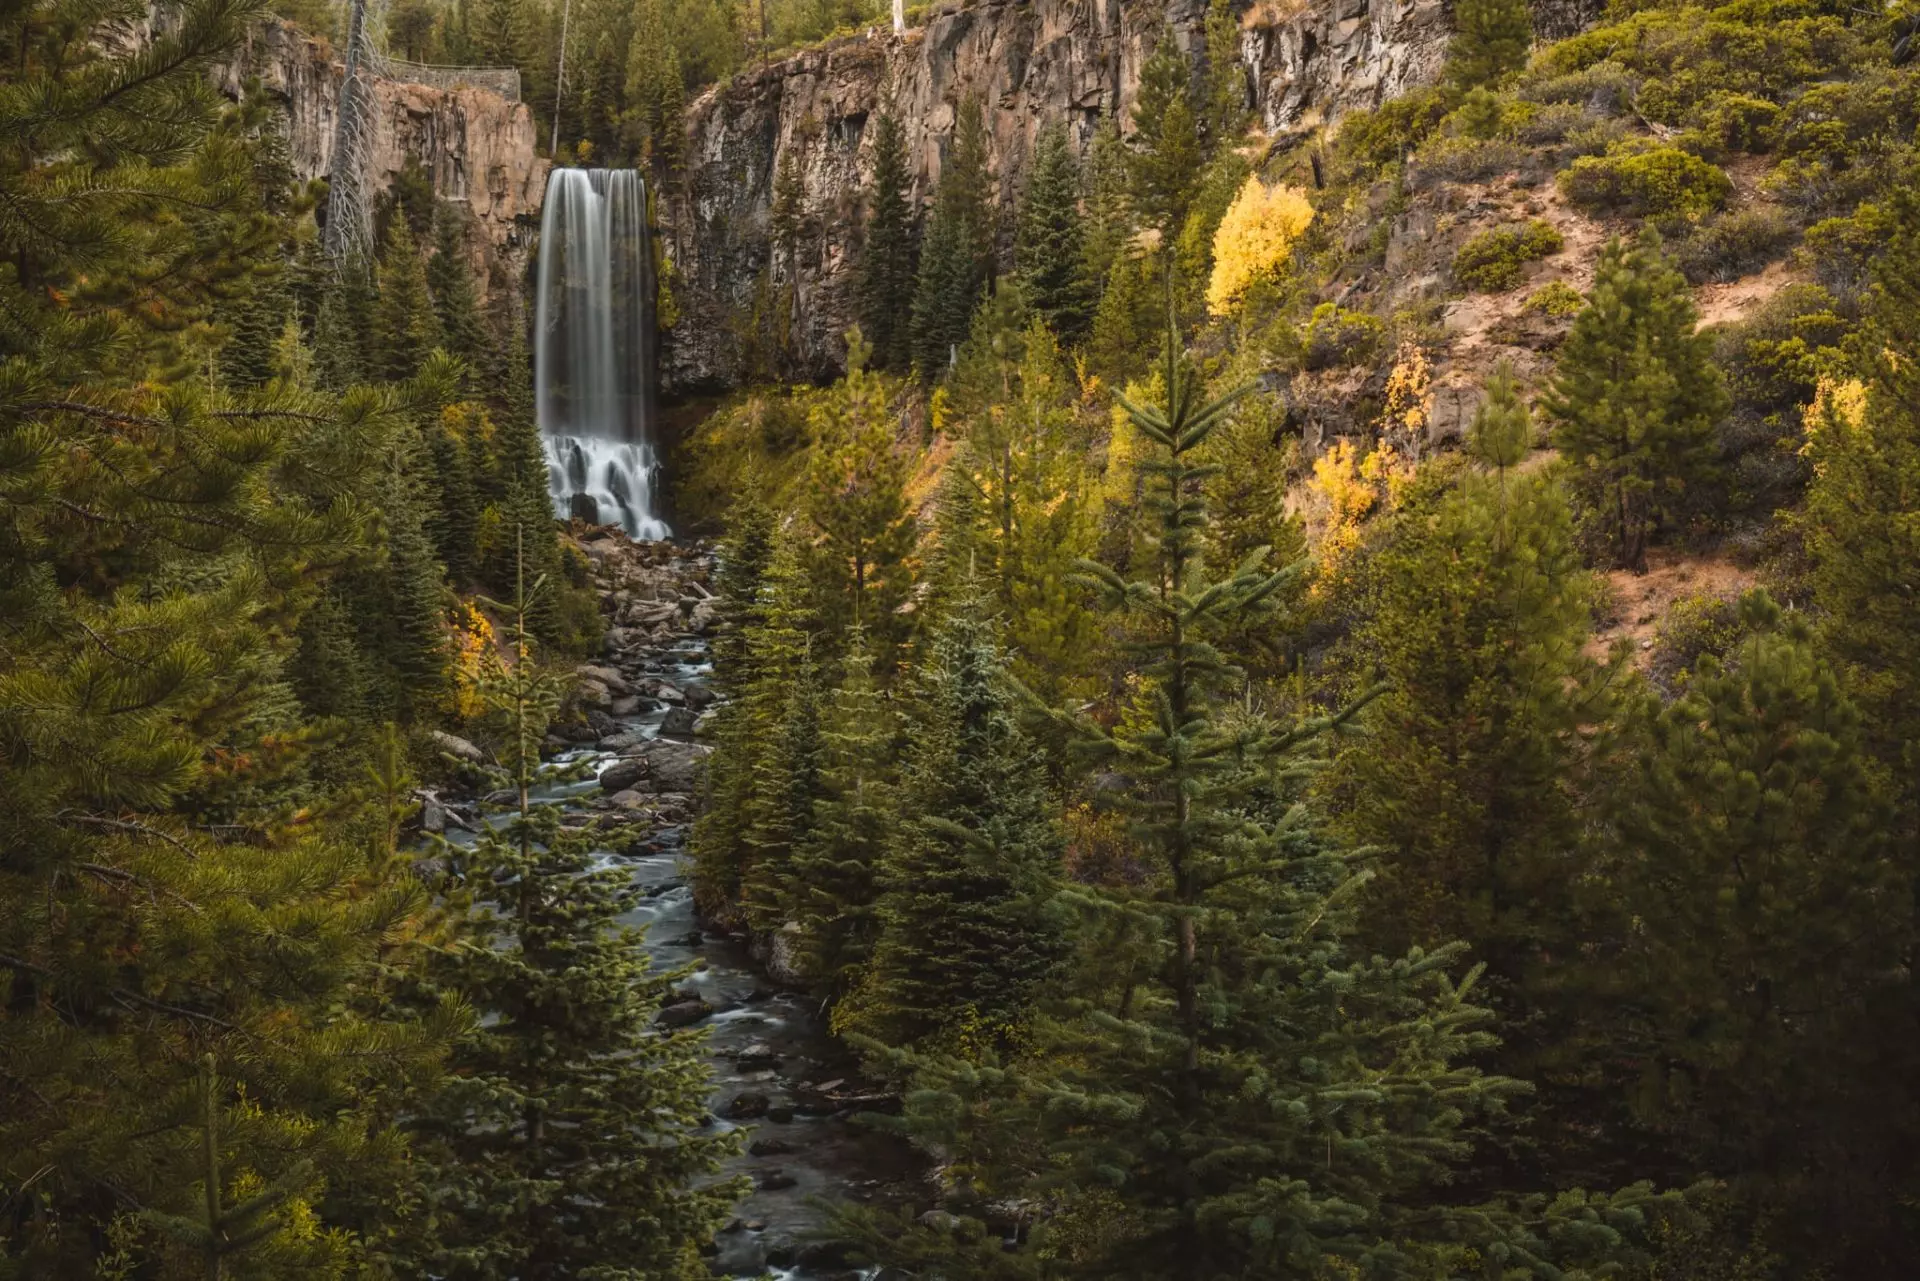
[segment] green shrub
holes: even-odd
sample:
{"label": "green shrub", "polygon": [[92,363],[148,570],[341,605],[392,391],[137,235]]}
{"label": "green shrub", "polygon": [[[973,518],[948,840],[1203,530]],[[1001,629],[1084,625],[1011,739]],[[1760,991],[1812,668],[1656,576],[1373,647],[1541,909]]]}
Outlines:
{"label": "green shrub", "polygon": [[1771,206],[1756,206],[1722,213],[1698,225],[1676,245],[1675,255],[1690,284],[1730,281],[1758,270],[1785,253],[1797,236],[1797,226],[1780,210]]}
{"label": "green shrub", "polygon": [[1648,667],[1650,677],[1669,694],[1683,690],[1701,656],[1720,656],[1729,652],[1744,638],[1737,598],[1697,593],[1674,602],[1656,629]]}
{"label": "green shrub", "polygon": [[1862,60],[1858,39],[1842,17],[1816,12],[1810,4],[1759,1],[1712,8],[1690,5],[1647,9],[1550,46],[1538,56],[1533,71],[1539,85],[1611,62],[1640,80],[1632,104],[1644,119],[1662,125],[1684,126],[1703,104],[1715,96],[1733,94],[1780,100],[1809,83],[1852,68]]}
{"label": "green shrub", "polygon": [[1851,215],[1825,219],[1808,228],[1803,241],[1805,254],[1811,262],[1816,280],[1832,289],[1850,294],[1861,290],[1871,278],[1874,260],[1894,231],[1891,214],[1883,204],[1870,202],[1859,205]]}
{"label": "green shrub", "polygon": [[1382,167],[1397,161],[1436,131],[1457,102],[1445,88],[1437,86],[1414,90],[1384,103],[1377,109],[1348,116],[1337,131],[1335,147],[1342,175],[1368,182]]}
{"label": "green shrub", "polygon": [[1783,110],[1775,128],[1775,148],[1783,158],[1764,184],[1779,200],[1811,217],[1844,213],[1900,179],[1920,123],[1920,75],[1878,67],[1864,72],[1856,81],[1814,85]]}
{"label": "green shrub", "polygon": [[1611,117],[1589,117],[1586,122],[1569,131],[1564,140],[1565,156],[1572,158],[1590,155],[1597,156],[1604,155],[1626,142],[1639,136],[1625,120]]}
{"label": "green shrub", "polygon": [[1479,292],[1498,293],[1513,289],[1523,281],[1525,265],[1557,252],[1563,247],[1563,237],[1552,224],[1536,218],[1523,226],[1495,228],[1476,235],[1463,244],[1454,257],[1453,274],[1459,282]]}
{"label": "green shrub", "polygon": [[1525,100],[1544,105],[1561,104],[1577,105],[1590,115],[1613,115],[1623,113],[1631,107],[1639,89],[1639,77],[1616,62],[1604,61],[1575,71],[1545,77],[1521,88],[1520,95]]}
{"label": "green shrub", "polygon": [[1822,286],[1802,283],[1787,286],[1738,324],[1729,325],[1716,335],[1715,356],[1725,373],[1736,407],[1763,417],[1786,413],[1812,402],[1819,379],[1844,371],[1842,346],[1852,329],[1851,308]]}
{"label": "green shrub", "polygon": [[1765,152],[1772,147],[1782,110],[1770,101],[1743,94],[1728,93],[1716,95],[1708,100],[1697,114],[1697,128],[1720,147],[1728,151],[1743,153]]}
{"label": "green shrub", "polygon": [[1526,159],[1528,153],[1524,147],[1508,139],[1478,139],[1461,136],[1447,136],[1429,142],[1414,157],[1409,182],[1416,187],[1429,187],[1438,182],[1470,183],[1483,181],[1514,169]]}
{"label": "green shrub", "polygon": [[1530,145],[1548,145],[1562,142],[1572,133],[1593,123],[1594,119],[1583,106],[1570,103],[1556,103],[1536,107],[1514,126],[1514,136],[1518,141]]}
{"label": "green shrub", "polygon": [[1603,156],[1582,156],[1558,176],[1559,189],[1571,202],[1592,213],[1682,217],[1693,221],[1721,207],[1733,186],[1722,169],[1673,146],[1656,146],[1645,149],[1616,149]]}
{"label": "green shrub", "polygon": [[1378,318],[1365,313],[1347,310],[1329,302],[1316,306],[1307,326],[1305,340],[1305,363],[1308,370],[1348,367],[1369,362],[1378,355],[1384,343],[1387,326]]}
{"label": "green shrub", "polygon": [[1585,307],[1585,299],[1579,292],[1563,281],[1556,280],[1547,283],[1527,297],[1523,305],[1523,310],[1543,313],[1549,317],[1560,318],[1573,316]]}

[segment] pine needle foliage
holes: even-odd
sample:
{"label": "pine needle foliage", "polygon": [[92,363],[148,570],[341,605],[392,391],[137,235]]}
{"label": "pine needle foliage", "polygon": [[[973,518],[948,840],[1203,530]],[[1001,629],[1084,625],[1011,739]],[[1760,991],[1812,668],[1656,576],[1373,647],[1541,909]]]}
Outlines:
{"label": "pine needle foliage", "polygon": [[1362,871],[1286,793],[1315,737],[1358,714],[1365,697],[1332,715],[1283,727],[1233,714],[1234,670],[1210,637],[1273,600],[1301,567],[1265,570],[1261,551],[1216,576],[1206,569],[1205,469],[1196,456],[1236,399],[1202,400],[1200,380],[1170,345],[1164,368],[1165,405],[1120,402],[1151,452],[1142,462],[1150,555],[1133,577],[1087,561],[1084,581],[1123,621],[1137,697],[1111,727],[1070,722],[1118,808],[1142,872],[1120,884],[1083,887],[1072,897],[1091,920],[1134,924],[1124,955],[1106,957],[1030,1023],[1021,1053],[939,1058],[897,1051],[891,1065],[916,1072],[902,1126],[950,1155],[951,1207],[961,1212],[1008,1197],[1049,1208],[1014,1262],[983,1257],[964,1247],[968,1229],[918,1228],[849,1216],[874,1260],[920,1258],[948,1243],[948,1277],[1218,1278],[1344,1272],[1407,1278],[1466,1270],[1495,1257],[1507,1275],[1594,1275],[1643,1228],[1644,1188],[1612,1198],[1526,1198],[1502,1205],[1450,1208],[1436,1192],[1471,1146],[1476,1119],[1498,1113],[1521,1088],[1464,1062],[1493,1043],[1469,978],[1454,981],[1458,945],[1363,961],[1347,950]]}
{"label": "pine needle foliage", "polygon": [[1574,466],[1576,489],[1602,529],[1613,567],[1645,573],[1649,542],[1676,496],[1704,484],[1714,469],[1714,428],[1730,404],[1720,369],[1712,360],[1712,339],[1697,332],[1697,315],[1689,285],[1662,250],[1657,234],[1648,231],[1631,244],[1616,238],[1602,252],[1587,305],[1574,322],[1542,404],[1554,426],[1554,442]]}
{"label": "pine needle foliage", "polygon": [[572,779],[575,770],[540,763],[540,742],[561,701],[562,685],[535,657],[531,606],[548,584],[537,578],[494,607],[507,617],[511,662],[497,658],[481,681],[481,694],[499,726],[501,766],[485,768],[486,782],[511,796],[469,848],[445,851],[456,874],[447,889],[471,906],[471,931],[440,980],[490,1019],[455,1051],[456,1075],[414,1126],[432,1170],[426,1198],[434,1230],[418,1266],[440,1276],[556,1278],[600,1274],[692,1279],[705,1271],[697,1251],[721,1225],[742,1187],[712,1178],[738,1139],[703,1128],[708,1077],[698,1030],[656,1028],[651,1021],[678,976],[651,969],[639,931],[620,923],[641,893],[626,868],[600,864],[595,851],[626,842],[626,832],[565,826],[560,806],[539,803],[540,789]]}
{"label": "pine needle foliage", "polygon": [[876,123],[865,241],[860,264],[860,325],[872,344],[875,366],[904,374],[912,365],[912,311],[916,285],[916,250],[913,212],[908,203],[911,176],[907,161],[904,132],[896,113],[885,109]]}

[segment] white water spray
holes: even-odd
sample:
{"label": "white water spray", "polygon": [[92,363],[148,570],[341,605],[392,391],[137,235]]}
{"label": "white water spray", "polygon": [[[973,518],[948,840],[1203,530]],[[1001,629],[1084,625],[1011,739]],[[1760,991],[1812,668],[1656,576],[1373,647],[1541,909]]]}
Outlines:
{"label": "white water spray", "polygon": [[620,524],[636,539],[666,539],[671,531],[655,513],[654,493],[657,465],[651,438],[655,284],[643,179],[635,170],[555,169],[550,176],[542,216],[535,340],[535,389],[538,418],[549,467],[550,492],[559,515]]}

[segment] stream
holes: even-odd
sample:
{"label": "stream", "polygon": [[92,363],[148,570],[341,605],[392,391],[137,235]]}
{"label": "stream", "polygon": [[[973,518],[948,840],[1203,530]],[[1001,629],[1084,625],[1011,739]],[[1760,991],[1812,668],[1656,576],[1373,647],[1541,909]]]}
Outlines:
{"label": "stream", "polygon": [[[696,916],[685,844],[696,798],[684,793],[618,791],[589,782],[553,789],[544,797],[585,818],[613,812],[637,823],[644,835],[629,851],[602,856],[629,869],[645,898],[623,921],[646,930],[645,947],[656,971],[687,971],[660,1021],[703,1028],[712,1076],[710,1123],[721,1130],[748,1130],[746,1145],[723,1173],[748,1175],[754,1187],[717,1238],[710,1262],[715,1276],[760,1277],[770,1272],[783,1281],[852,1281],[875,1274],[852,1269],[840,1247],[814,1238],[821,1200],[898,1205],[923,1187],[926,1161],[902,1140],[859,1123],[854,1117],[887,1101],[859,1077],[856,1060],[830,1036],[819,1002],[802,992],[783,990],[757,964],[744,937],[713,928]],[[589,762],[596,776],[660,751],[650,771],[659,787],[680,787],[666,763],[693,753],[690,708],[704,706],[711,668],[699,602],[712,560],[703,552],[603,535],[595,572],[619,619],[663,612],[659,595],[676,593],[677,617],[663,618],[642,639],[636,627],[614,627],[603,666],[582,669],[604,674],[610,666],[631,689],[651,693],[610,697],[606,714],[593,717],[595,739],[555,753],[556,761]],[[631,551],[652,547],[653,603],[632,599]]]}

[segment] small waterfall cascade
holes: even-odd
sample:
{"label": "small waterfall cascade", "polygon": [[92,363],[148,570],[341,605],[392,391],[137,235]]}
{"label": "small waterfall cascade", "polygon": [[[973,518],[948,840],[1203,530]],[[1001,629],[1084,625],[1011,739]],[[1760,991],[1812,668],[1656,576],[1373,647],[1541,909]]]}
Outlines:
{"label": "small waterfall cascade", "polygon": [[549,488],[558,514],[603,523],[620,523],[634,539],[663,539],[671,532],[655,512],[656,459],[652,442],[655,283],[643,178],[634,170],[559,168],[550,174],[543,210],[537,274],[535,380],[537,414],[549,469]]}

